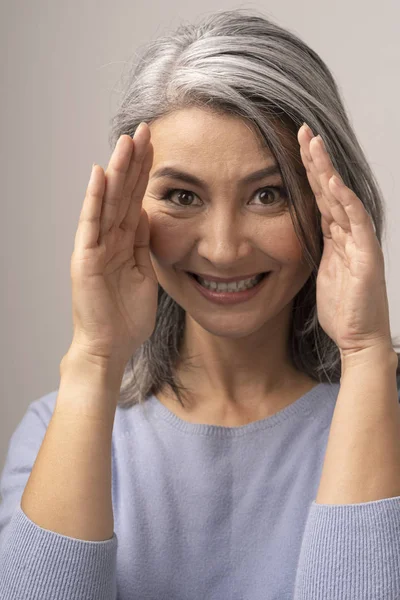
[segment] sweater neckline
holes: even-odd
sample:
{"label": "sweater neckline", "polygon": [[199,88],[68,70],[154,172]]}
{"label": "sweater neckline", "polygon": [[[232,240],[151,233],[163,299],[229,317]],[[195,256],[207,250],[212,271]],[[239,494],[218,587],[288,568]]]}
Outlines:
{"label": "sweater neckline", "polygon": [[307,414],[316,409],[315,402],[324,396],[323,387],[330,387],[330,383],[320,382],[307,392],[290,404],[274,414],[253,422],[239,426],[226,426],[187,422],[176,415],[159,400],[156,395],[149,396],[145,403],[152,410],[154,415],[178,430],[193,435],[204,435],[216,437],[238,437],[275,426],[294,416]]}

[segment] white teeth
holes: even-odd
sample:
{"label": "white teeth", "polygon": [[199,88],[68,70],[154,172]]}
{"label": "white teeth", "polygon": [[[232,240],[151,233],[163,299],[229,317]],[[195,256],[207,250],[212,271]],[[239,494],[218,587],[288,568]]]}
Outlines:
{"label": "white teeth", "polygon": [[255,286],[260,280],[262,276],[258,274],[258,276],[236,282],[224,283],[217,283],[212,281],[208,281],[198,276],[198,280],[202,285],[208,289],[219,292],[223,292],[226,291],[231,292],[235,292],[243,290],[248,289]]}

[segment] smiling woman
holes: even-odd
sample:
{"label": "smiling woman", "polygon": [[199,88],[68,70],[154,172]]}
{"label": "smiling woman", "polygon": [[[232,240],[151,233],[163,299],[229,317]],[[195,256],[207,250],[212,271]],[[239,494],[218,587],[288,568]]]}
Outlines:
{"label": "smiling woman", "polygon": [[74,339],[60,364],[60,389],[32,402],[12,438],[0,484],[0,598],[79,600],[181,599],[322,600],[397,600],[400,596],[400,410],[395,374],[399,358],[392,348],[381,244],[383,217],[381,194],[349,123],[334,81],[324,62],[295,35],[264,18],[241,10],[210,14],[198,25],[187,24],[142,49],[127,80],[125,96],[113,122],[111,141],[115,145],[106,173],[98,164],[93,167],[79,221],[71,263]]}
{"label": "smiling woman", "polygon": [[[337,86],[326,64],[303,40],[265,17],[239,10],[217,12],[203,19],[201,25],[183,24],[174,32],[143,46],[136,54],[124,82],[125,94],[112,123],[110,142],[113,147],[121,134],[132,134],[140,121],[145,120],[149,126],[155,156],[143,204],[150,220],[152,261],[159,281],[157,319],[154,334],[140,347],[126,366],[118,405],[128,408],[156,394],[161,401],[170,396],[184,407],[218,389],[221,406],[251,395],[263,403],[277,389],[293,398],[304,380],[310,388],[318,382],[338,383],[342,372],[339,348],[320,326],[316,308],[316,280],[323,247],[321,217],[300,156],[297,134],[303,121],[324,138],[334,168],[363,202],[381,244],[384,222],[382,194],[348,119]],[[210,279],[230,279],[268,271],[272,272],[254,291],[221,293],[186,276],[187,271]],[[238,359],[237,350],[225,353],[225,339],[230,348],[236,339],[241,347],[241,366],[254,374],[253,382],[264,381],[258,389],[233,377],[231,365]],[[221,365],[218,373],[204,358]],[[233,301],[242,293],[244,302]]]}
{"label": "smiling woman", "polygon": [[[246,418],[272,413],[283,397],[294,398],[307,377],[293,366],[287,350],[293,298],[310,276],[290,215],[287,194],[276,192],[284,187],[280,170],[270,151],[243,119],[207,108],[190,107],[177,110],[149,124],[154,155],[143,205],[149,219],[151,258],[160,286],[185,312],[185,331],[180,350],[180,364],[175,366],[174,374],[191,393],[189,400],[191,417],[221,425],[237,424],[245,406]],[[157,398],[167,405],[170,392],[166,384],[157,391]],[[217,416],[224,409],[232,413],[232,417],[223,419]],[[245,377],[235,368],[236,363],[247,373]],[[308,387],[316,385],[317,381],[308,378]],[[165,183],[171,188],[166,198]],[[198,359],[189,366],[189,357]],[[177,188],[180,182],[186,183],[185,188]],[[204,400],[213,397],[212,406]],[[309,214],[314,205],[309,201]],[[179,410],[176,402],[171,409]]]}

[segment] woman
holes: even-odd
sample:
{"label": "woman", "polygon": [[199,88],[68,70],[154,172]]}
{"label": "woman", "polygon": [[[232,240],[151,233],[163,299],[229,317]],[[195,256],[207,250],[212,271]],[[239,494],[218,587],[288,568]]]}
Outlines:
{"label": "woman", "polygon": [[124,98],[113,122],[111,140],[114,150],[106,172],[94,164],[82,209],[71,262],[74,332],[72,343],[60,365],[60,389],[32,403],[12,438],[2,478],[0,588],[4,598],[165,598],[272,599],[397,598],[400,591],[398,560],[400,549],[400,417],[396,377],[398,362],[390,332],[381,238],[383,224],[382,197],[343,108],[335,82],[323,61],[299,38],[263,17],[241,10],[211,14],[198,25],[188,25],[147,45],[129,75]]}

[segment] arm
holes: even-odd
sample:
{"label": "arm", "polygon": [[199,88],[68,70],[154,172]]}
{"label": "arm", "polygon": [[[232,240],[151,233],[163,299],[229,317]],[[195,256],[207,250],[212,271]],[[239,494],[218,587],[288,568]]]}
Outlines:
{"label": "arm", "polygon": [[122,374],[111,369],[107,363],[92,362],[86,357],[71,349],[64,358],[60,366],[61,377],[59,391],[54,412],[22,497],[21,508],[32,521],[41,527],[77,539],[97,541],[110,539],[113,535],[113,518],[111,498],[111,444],[113,424]]}
{"label": "arm", "polygon": [[394,352],[370,351],[342,363],[342,375],[340,388],[333,415],[317,497],[310,507],[302,541],[296,576],[294,600],[320,600],[322,589],[324,600],[398,600],[400,596],[400,409],[396,378],[397,357]]}
{"label": "arm", "polygon": [[113,530],[113,518],[111,496],[111,440],[121,371],[108,369],[105,364],[94,363],[70,349],[60,366],[61,380],[57,396],[49,409],[46,402],[33,402],[11,439],[1,482],[3,499],[0,510],[0,599],[16,598],[50,600],[110,600],[116,598],[116,572],[117,538]]}
{"label": "arm", "polygon": [[340,389],[332,421],[321,479],[316,501],[320,504],[349,504],[366,502],[400,496],[400,408],[396,380],[397,356],[394,351],[369,349],[358,355],[347,357],[342,363],[342,375]]}

